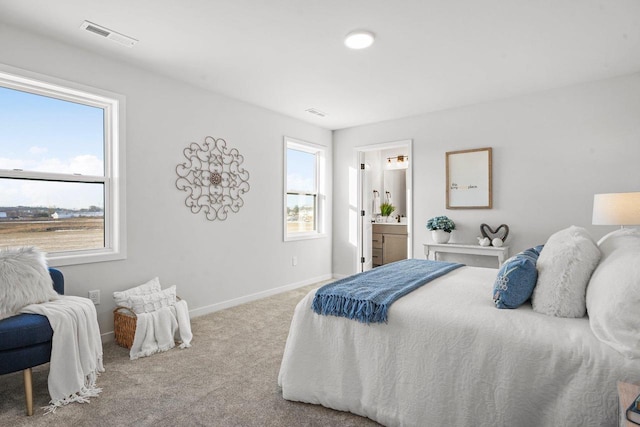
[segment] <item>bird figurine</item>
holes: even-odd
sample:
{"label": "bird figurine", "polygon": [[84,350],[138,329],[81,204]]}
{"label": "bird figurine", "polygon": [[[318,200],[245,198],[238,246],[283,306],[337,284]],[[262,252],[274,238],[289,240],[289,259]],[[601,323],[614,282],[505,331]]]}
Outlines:
{"label": "bird figurine", "polygon": [[486,237],[477,237],[480,246],[481,246],[485,247],[490,245],[491,243],[490,239]]}

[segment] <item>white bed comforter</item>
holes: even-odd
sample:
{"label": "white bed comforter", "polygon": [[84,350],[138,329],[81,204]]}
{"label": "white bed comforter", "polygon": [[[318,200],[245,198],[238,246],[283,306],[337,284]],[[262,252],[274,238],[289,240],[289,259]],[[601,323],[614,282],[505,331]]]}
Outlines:
{"label": "white bed comforter", "polygon": [[388,324],[364,324],[343,318],[317,315],[310,309],[315,291],[310,292],[296,307],[285,349],[278,381],[285,399],[317,404],[362,415],[389,426],[589,426],[617,425],[617,401],[616,384],[617,380],[640,381],[640,360],[627,359],[597,339],[590,330],[588,318],[572,319],[549,317],[532,311],[529,304],[514,310],[499,310],[494,307],[491,296],[497,269],[463,267],[437,279],[395,302],[390,308]]}

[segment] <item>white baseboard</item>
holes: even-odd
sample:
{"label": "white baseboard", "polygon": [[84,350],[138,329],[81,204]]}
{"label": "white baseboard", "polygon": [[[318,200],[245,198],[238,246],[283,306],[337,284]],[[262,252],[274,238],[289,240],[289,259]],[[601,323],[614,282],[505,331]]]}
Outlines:
{"label": "white baseboard", "polygon": [[114,331],[109,331],[111,332],[108,332],[101,334],[101,340],[103,344],[106,343],[111,342],[115,340]]}
{"label": "white baseboard", "polygon": [[190,310],[190,314],[191,318],[202,316],[211,313],[260,299],[298,288],[326,280],[332,279],[334,275],[328,274],[318,277],[304,280],[300,282],[294,283],[248,295],[236,298],[218,303]]}

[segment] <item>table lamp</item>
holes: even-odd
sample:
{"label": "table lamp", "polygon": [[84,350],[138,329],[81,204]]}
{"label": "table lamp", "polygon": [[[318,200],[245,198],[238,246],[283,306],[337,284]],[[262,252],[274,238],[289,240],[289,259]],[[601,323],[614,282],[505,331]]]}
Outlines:
{"label": "table lamp", "polygon": [[617,193],[595,194],[594,198],[592,224],[597,225],[620,225],[622,229],[626,225],[640,225],[640,192],[629,192],[627,193]]}

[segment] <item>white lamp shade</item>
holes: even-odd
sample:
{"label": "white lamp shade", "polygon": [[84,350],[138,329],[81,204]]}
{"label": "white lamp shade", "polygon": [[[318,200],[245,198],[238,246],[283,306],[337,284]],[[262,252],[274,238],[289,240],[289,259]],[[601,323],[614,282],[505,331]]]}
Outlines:
{"label": "white lamp shade", "polygon": [[628,193],[616,193],[598,194],[594,195],[593,215],[592,222],[595,225],[640,225],[640,192],[630,192]]}

